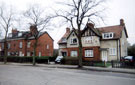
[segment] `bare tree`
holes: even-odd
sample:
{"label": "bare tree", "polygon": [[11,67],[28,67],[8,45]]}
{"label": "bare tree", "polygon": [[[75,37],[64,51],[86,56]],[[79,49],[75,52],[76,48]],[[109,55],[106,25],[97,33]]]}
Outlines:
{"label": "bare tree", "polygon": [[81,68],[82,66],[82,47],[81,36],[82,38],[81,31],[82,27],[88,23],[89,22],[95,23],[93,22],[98,19],[98,20],[102,20],[103,22],[103,16],[102,18],[101,14],[104,10],[104,8],[100,5],[106,0],[71,0],[71,3],[62,3],[65,7],[65,4],[68,8],[69,6],[69,11],[65,11],[63,10],[55,12],[56,13],[56,17],[61,17],[65,19],[65,20],[71,24],[72,28],[76,35],[78,39],[79,47],[79,57],[78,55],[79,62],[78,67]]}
{"label": "bare tree", "polygon": [[7,4],[4,4],[0,5],[0,27],[5,31],[4,40],[4,62],[6,65],[7,61],[7,39],[8,33],[14,19],[14,14],[12,8],[13,7],[6,8],[9,7],[5,5]]}
{"label": "bare tree", "polygon": [[34,53],[33,60],[33,65],[36,65],[35,58],[36,54],[36,50],[38,43],[38,39],[39,33],[49,26],[49,24],[51,17],[45,14],[45,11],[41,8],[40,8],[38,4],[35,4],[33,5],[27,9],[24,13],[25,14],[23,14],[27,21],[30,25],[37,29],[37,31],[33,34],[35,42],[34,43],[33,52],[34,50],[33,55]]}

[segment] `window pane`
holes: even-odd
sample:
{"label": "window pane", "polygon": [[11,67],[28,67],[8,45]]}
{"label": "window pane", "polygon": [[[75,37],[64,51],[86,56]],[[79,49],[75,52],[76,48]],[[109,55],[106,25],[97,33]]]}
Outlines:
{"label": "window pane", "polygon": [[93,57],[93,50],[85,50],[85,57]]}
{"label": "window pane", "polygon": [[22,42],[20,42],[20,48],[22,48]]}
{"label": "window pane", "polygon": [[111,55],[116,55],[116,48],[110,48],[109,53]]}
{"label": "window pane", "polygon": [[73,57],[77,57],[77,51],[71,51],[71,56]]}

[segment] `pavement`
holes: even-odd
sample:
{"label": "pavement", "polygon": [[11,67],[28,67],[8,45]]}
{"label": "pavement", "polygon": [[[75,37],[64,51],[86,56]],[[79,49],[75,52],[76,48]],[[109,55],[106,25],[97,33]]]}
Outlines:
{"label": "pavement", "polygon": [[[101,67],[87,66],[82,66],[84,67],[78,70],[88,70],[93,71],[91,70],[96,71],[109,72],[123,73],[131,74],[135,74],[135,69],[120,68],[104,67]],[[67,65],[53,64],[36,64],[36,66],[41,67],[55,68],[71,69],[78,69],[77,66],[78,65]],[[7,65],[13,65],[26,66],[32,66],[32,64],[30,63],[7,63]],[[0,65],[3,65],[3,62],[0,62]]]}

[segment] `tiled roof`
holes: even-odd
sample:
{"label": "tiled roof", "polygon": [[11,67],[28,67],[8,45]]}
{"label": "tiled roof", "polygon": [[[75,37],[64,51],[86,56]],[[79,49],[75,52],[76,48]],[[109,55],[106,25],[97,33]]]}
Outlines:
{"label": "tiled roof", "polygon": [[63,37],[64,38],[67,38],[70,33],[71,32],[66,32],[58,42],[59,43],[64,43],[66,42],[62,42]]}
{"label": "tiled roof", "polygon": [[[12,37],[7,37],[7,40],[13,40],[13,39],[17,40],[22,39],[27,39],[25,38],[30,39],[34,39],[34,35],[33,37],[29,31],[22,31],[18,32],[23,34],[20,36],[18,36],[18,33],[9,33],[12,34]],[[44,32],[39,32],[38,38],[39,37],[45,33],[46,33],[50,36],[46,31]],[[0,42],[4,42],[4,39],[1,39]],[[53,39],[52,38],[52,40],[53,40]]]}
{"label": "tiled roof", "polygon": [[102,33],[106,33],[113,32],[114,34],[114,35],[113,39],[117,39],[121,37],[121,33],[124,28],[124,26],[118,25],[114,26],[112,26],[104,27],[96,28]]}
{"label": "tiled roof", "polygon": [[[125,27],[126,26],[116,25],[114,26],[110,26],[97,28],[92,28],[93,31],[100,36],[101,36],[102,33],[107,33],[111,32],[114,33],[114,37],[110,39],[117,39],[121,37],[121,34],[122,30],[125,30],[126,34],[127,38],[128,37]],[[67,42],[62,42],[63,37],[64,38],[67,38],[69,36],[70,32],[66,32],[63,36],[58,42],[59,43],[65,43]],[[85,30],[85,29],[84,28],[84,30]],[[72,32],[72,31],[71,30],[71,32]],[[82,30],[82,32],[83,32],[83,31]]]}

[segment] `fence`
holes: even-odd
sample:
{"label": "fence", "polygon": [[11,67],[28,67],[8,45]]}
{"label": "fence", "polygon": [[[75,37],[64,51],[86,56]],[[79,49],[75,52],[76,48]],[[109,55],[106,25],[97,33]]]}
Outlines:
{"label": "fence", "polygon": [[135,67],[134,63],[127,62],[123,61],[111,61],[112,68],[135,68]]}

